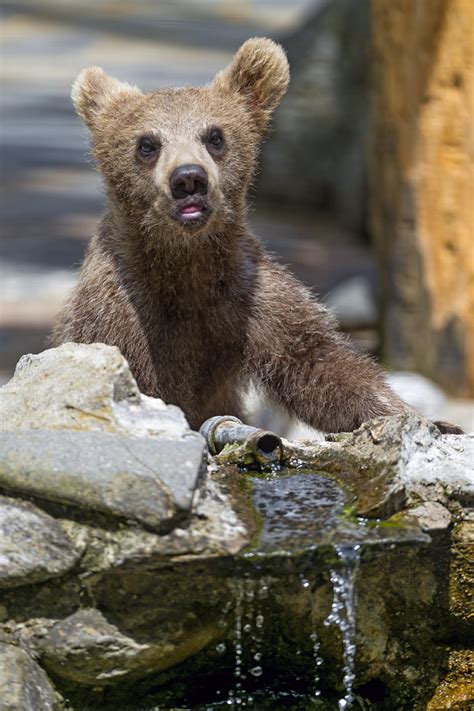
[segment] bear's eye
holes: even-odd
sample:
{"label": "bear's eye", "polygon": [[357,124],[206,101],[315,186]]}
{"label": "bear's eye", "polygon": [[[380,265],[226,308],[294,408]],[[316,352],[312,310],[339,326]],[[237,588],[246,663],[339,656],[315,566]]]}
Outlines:
{"label": "bear's eye", "polygon": [[138,142],[138,153],[141,158],[147,159],[152,158],[156,156],[160,149],[160,145],[158,141],[152,138],[148,137],[141,137]]}
{"label": "bear's eye", "polygon": [[212,153],[216,154],[221,153],[224,147],[224,137],[222,131],[218,128],[213,127],[209,132],[207,136],[206,143],[208,150]]}

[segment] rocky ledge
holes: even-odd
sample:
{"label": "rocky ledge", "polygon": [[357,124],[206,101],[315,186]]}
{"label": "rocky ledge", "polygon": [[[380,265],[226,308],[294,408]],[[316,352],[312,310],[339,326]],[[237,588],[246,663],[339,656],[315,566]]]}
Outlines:
{"label": "rocky ledge", "polygon": [[206,451],[204,439],[190,430],[182,412],[177,408],[140,394],[126,362],[117,349],[96,344],[85,346],[70,343],[37,356],[27,355],[19,361],[14,378],[2,388],[0,402],[0,486],[20,494],[59,503],[86,511],[92,510],[124,520],[132,520],[161,532],[172,529],[180,521],[189,518],[193,501],[206,467]]}
{"label": "rocky ledge", "polygon": [[69,344],[20,360],[13,378],[0,391],[0,709],[28,710],[145,709],[159,706],[195,708],[223,703],[273,709],[288,696],[301,699],[301,708],[346,708],[357,698],[369,709],[468,709],[473,697],[471,674],[474,613],[472,600],[474,527],[473,436],[442,436],[434,426],[415,414],[371,421],[355,432],[303,444],[284,441],[282,461],[263,472],[244,444],[230,444],[212,458],[201,435],[190,430],[180,409],[141,395],[120,351],[109,346]]}

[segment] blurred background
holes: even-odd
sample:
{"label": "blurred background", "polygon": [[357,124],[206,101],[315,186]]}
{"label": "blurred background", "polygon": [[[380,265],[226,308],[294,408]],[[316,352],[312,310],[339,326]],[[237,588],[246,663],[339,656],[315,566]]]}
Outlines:
{"label": "blurred background", "polygon": [[473,430],[474,364],[474,42],[474,2],[468,0],[335,0],[18,0],[2,2],[1,57],[1,135],[2,187],[0,261],[0,384],[9,378],[20,355],[45,349],[52,322],[74,285],[87,242],[94,230],[104,202],[100,179],[89,156],[86,132],[70,104],[70,84],[83,67],[95,65],[147,91],[164,86],[203,84],[227,64],[236,48],[250,36],[265,35],[280,41],[288,52],[292,73],[291,87],[276,115],[264,149],[250,216],[252,225],[265,244],[336,312],[343,330],[349,333],[358,347],[381,358],[399,392],[429,416],[449,420]]}

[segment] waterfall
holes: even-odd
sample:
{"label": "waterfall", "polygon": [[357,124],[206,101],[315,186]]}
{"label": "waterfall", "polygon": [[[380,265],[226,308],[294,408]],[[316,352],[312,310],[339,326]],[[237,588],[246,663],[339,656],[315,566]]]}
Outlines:
{"label": "waterfall", "polygon": [[[236,603],[233,640],[234,652],[234,687],[228,693],[227,705],[233,705],[245,707],[253,705],[254,698],[244,690],[243,686],[249,676],[257,678],[263,674],[263,654],[262,647],[265,618],[263,612],[263,604],[268,595],[269,581],[264,576],[256,579],[250,578],[236,581],[234,585]],[[250,655],[251,661],[248,666],[243,666],[243,659],[247,659]]]}
{"label": "waterfall", "polygon": [[344,697],[339,700],[338,707],[340,711],[350,708],[354,700],[353,689],[355,677],[356,633],[355,604],[355,582],[360,561],[360,545],[350,546],[335,545],[335,550],[341,562],[341,567],[330,571],[330,578],[333,589],[333,600],[330,613],[325,621],[326,625],[336,624],[341,631],[343,646],[343,682],[345,693]]}
{"label": "waterfall", "polygon": [[321,694],[319,687],[320,676],[319,678],[319,670],[323,663],[323,660],[319,653],[320,649],[320,643],[316,628],[315,619],[315,603],[314,598],[311,592],[309,580],[305,577],[303,573],[300,573],[300,579],[303,589],[308,591],[310,595],[312,631],[310,636],[312,643],[312,647],[314,663],[314,670],[312,696],[319,697]]}

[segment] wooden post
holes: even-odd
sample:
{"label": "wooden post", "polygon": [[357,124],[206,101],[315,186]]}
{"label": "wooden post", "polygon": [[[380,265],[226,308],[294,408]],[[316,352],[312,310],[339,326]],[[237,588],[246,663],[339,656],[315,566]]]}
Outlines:
{"label": "wooden post", "polygon": [[474,396],[474,0],[372,0],[373,67],[369,143],[370,224],[380,263],[384,355],[389,366],[417,370],[437,381],[451,393],[462,396]]}

